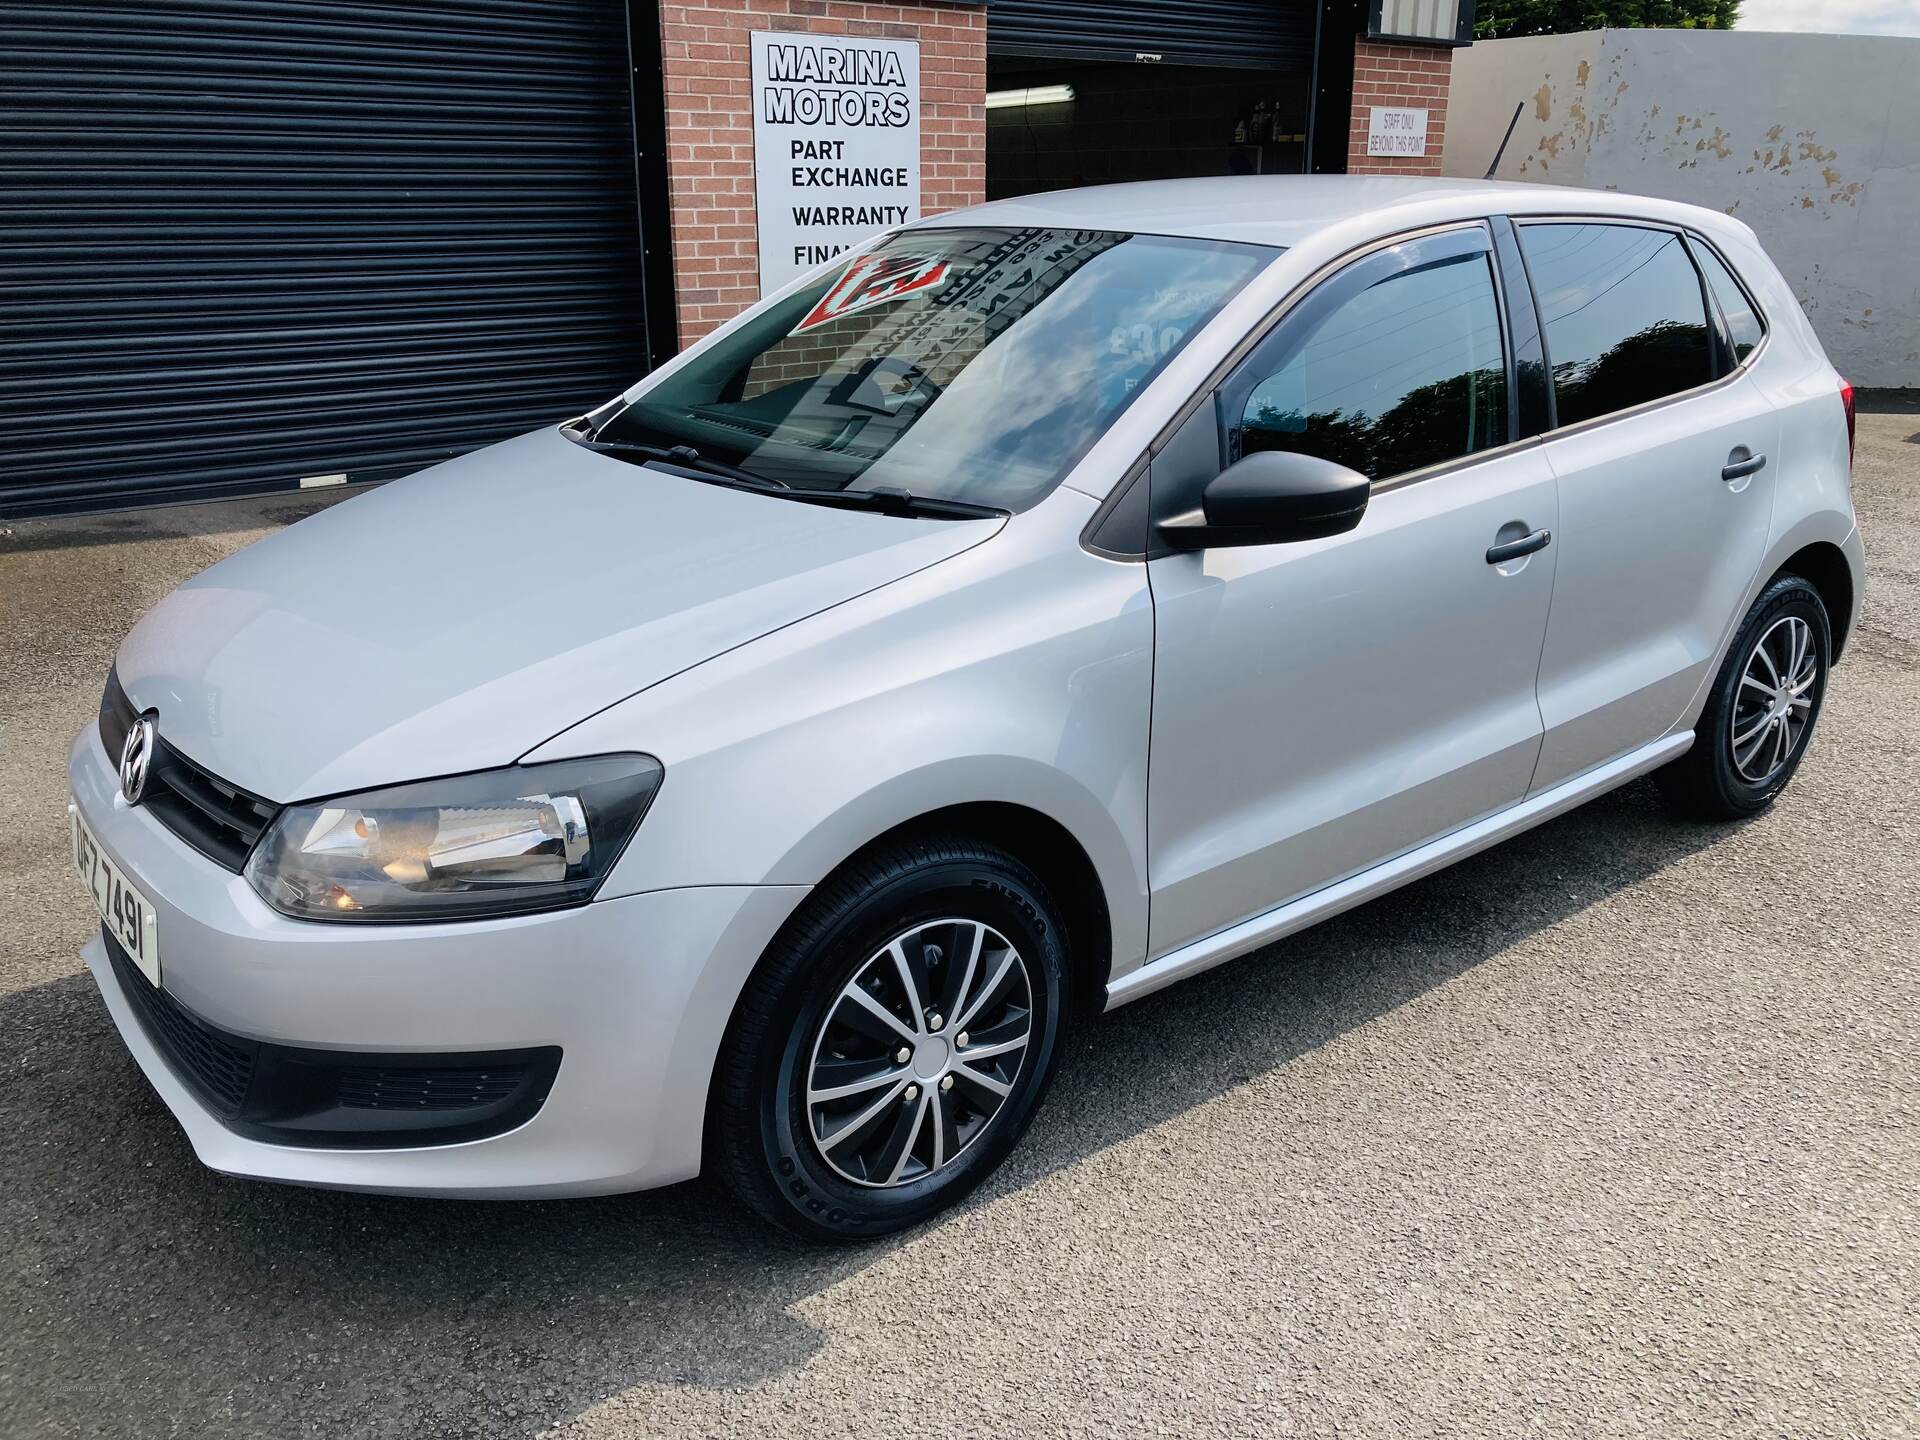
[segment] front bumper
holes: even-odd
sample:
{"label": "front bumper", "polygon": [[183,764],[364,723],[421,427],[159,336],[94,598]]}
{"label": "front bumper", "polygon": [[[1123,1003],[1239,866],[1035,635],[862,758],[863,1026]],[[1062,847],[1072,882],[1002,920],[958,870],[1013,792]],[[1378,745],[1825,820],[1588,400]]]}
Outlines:
{"label": "front bumper", "polygon": [[805,887],[704,887],[642,893],[544,914],[473,923],[335,926],[290,920],[269,909],[243,880],[210,862],[124,799],[93,725],[71,747],[68,775],[76,803],[100,844],[154,902],[165,992],[209,1026],[270,1046],[404,1056],[558,1048],[563,1055],[544,1100],[523,1124],[486,1138],[441,1144],[346,1148],[268,1143],[221,1119],[153,1043],[99,936],[81,951],[128,1048],[205,1163],[228,1174],[335,1188],[505,1198],[614,1192],[670,1183],[698,1173],[707,1089],[721,1036],[740,988],[775,931],[805,894]]}

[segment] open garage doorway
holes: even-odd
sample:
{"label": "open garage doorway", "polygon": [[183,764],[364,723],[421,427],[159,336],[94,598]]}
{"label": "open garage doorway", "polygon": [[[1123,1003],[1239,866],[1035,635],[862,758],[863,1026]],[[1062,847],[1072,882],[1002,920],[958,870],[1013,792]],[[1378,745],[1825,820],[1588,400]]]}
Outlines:
{"label": "open garage doorway", "polygon": [[988,200],[1056,189],[1129,181],[1200,176],[1303,172],[1306,168],[1310,67],[1261,70],[1180,65],[1071,61],[989,55],[986,188]]}
{"label": "open garage doorway", "polygon": [[1321,29],[1321,0],[1109,0],[1095,7],[1072,0],[996,0],[988,9],[986,190],[989,200],[1061,188],[1140,180],[1259,173],[1299,173],[1307,169],[1315,63]]}

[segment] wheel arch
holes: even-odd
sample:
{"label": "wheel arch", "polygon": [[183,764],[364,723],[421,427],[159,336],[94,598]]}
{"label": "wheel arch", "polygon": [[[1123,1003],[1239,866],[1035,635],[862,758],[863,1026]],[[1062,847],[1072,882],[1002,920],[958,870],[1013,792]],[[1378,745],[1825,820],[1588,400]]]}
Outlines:
{"label": "wheel arch", "polygon": [[[1113,931],[1106,890],[1095,862],[1082,842],[1060,820],[1028,805],[1003,799],[952,803],[898,821],[848,852],[818,883],[822,887],[877,852],[920,837],[966,837],[1004,849],[1036,872],[1060,908],[1067,931],[1068,977],[1074,1012],[1088,1016],[1103,1010],[1112,962]],[[726,1035],[733,1031],[743,997],[795,927],[804,922],[807,905],[804,900],[789,913],[736,986],[710,1056],[701,1127],[702,1162],[714,1152],[716,1111],[720,1095],[718,1072],[726,1057]]]}
{"label": "wheel arch", "polygon": [[1786,574],[1798,575],[1814,586],[1828,611],[1832,646],[1831,659],[1837,661],[1841,655],[1853,620],[1855,597],[1855,581],[1848,559],[1839,546],[1827,541],[1815,541],[1801,547],[1783,561],[1768,580],[1768,584]]}
{"label": "wheel arch", "polygon": [[950,756],[879,781],[796,836],[769,868],[764,883],[822,884],[876,846],[910,834],[941,830],[970,834],[999,845],[1030,864],[1058,892],[1071,881],[1083,883],[1098,899],[1080,916],[1104,916],[1105,928],[1098,940],[1076,945],[1079,956],[1090,958],[1103,986],[1113,968],[1126,969],[1144,957],[1147,926],[1144,795],[1105,801],[1068,770],[1016,754]]}
{"label": "wheel arch", "polygon": [[856,863],[866,854],[920,837],[962,835],[1005,850],[1037,873],[1061,910],[1067,933],[1070,982],[1076,1007],[1090,1014],[1102,1008],[1112,964],[1112,919],[1105,888],[1091,856],[1073,833],[1055,818],[1029,806],[1009,801],[976,801],[951,805],[913,817],[878,835],[847,858],[839,869]]}
{"label": "wheel arch", "polygon": [[[1074,998],[1095,1010],[1102,1008],[1114,954],[1115,920],[1106,885],[1087,845],[1058,817],[1026,803],[1001,798],[955,802],[920,811],[874,831],[850,847],[822,874],[815,887],[824,886],[877,851],[920,837],[961,836],[1000,847],[1035,870],[1059,906],[1066,929]],[[778,945],[806,908],[803,903],[769,942],[755,970]]]}

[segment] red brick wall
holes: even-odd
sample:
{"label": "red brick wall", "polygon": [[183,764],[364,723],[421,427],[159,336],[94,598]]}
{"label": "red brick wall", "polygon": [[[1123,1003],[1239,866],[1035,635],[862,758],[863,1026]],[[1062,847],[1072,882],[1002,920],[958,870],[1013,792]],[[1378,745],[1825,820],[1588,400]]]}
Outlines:
{"label": "red brick wall", "polygon": [[667,115],[668,167],[679,339],[685,346],[758,299],[749,34],[757,29],[919,40],[921,80],[922,213],[928,215],[982,202],[985,191],[985,11],[977,5],[861,3],[856,0],[663,0],[660,6]]}
{"label": "red brick wall", "polygon": [[[1372,42],[1362,38],[1355,41],[1353,92],[1348,159],[1349,174],[1440,175],[1452,54],[1450,48]],[[1370,107],[1374,106],[1423,107],[1429,110],[1426,156],[1370,156],[1366,153]]]}

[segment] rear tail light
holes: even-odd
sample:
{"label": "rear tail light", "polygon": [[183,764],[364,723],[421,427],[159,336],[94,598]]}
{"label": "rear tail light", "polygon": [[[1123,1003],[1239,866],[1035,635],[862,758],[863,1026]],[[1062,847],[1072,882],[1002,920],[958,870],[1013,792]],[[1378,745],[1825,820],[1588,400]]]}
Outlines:
{"label": "rear tail light", "polygon": [[1849,382],[1842,378],[1840,394],[1846,421],[1849,445],[1849,467],[1852,468],[1855,451],[1856,417],[1855,388]]}

